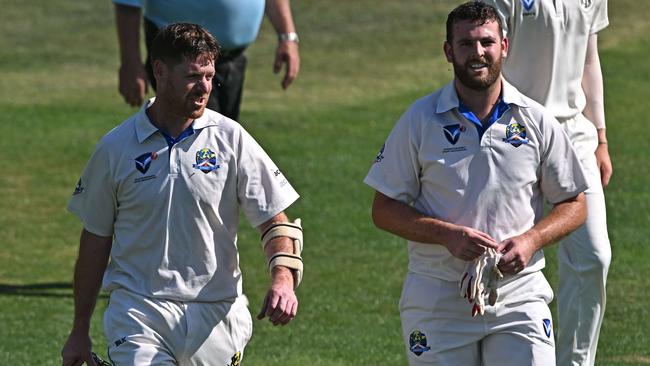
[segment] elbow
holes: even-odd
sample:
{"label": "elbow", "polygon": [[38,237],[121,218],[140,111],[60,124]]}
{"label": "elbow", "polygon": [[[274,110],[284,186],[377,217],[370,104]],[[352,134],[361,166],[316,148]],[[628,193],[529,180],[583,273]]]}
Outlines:
{"label": "elbow", "polygon": [[587,205],[586,198],[584,193],[580,193],[575,199],[575,215],[574,215],[576,222],[576,228],[585,223],[587,218]]}
{"label": "elbow", "polygon": [[377,192],[373,201],[371,215],[373,224],[378,228],[383,230],[387,230],[386,210],[387,208],[386,206],[389,200],[387,197]]}
{"label": "elbow", "polygon": [[382,211],[375,206],[377,205],[373,205],[371,215],[372,221],[375,226],[380,229],[385,230],[384,222],[383,218]]}

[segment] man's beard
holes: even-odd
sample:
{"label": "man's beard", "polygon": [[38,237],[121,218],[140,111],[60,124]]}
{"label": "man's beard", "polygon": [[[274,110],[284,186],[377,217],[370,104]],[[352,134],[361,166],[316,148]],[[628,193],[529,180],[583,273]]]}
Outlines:
{"label": "man's beard", "polygon": [[[469,60],[463,65],[456,63],[455,58],[453,61],[454,74],[461,84],[471,89],[479,91],[485,90],[495,83],[499,78],[501,71],[503,60],[502,56],[497,59],[491,61],[486,59],[485,61]],[[469,65],[476,62],[481,62],[487,64],[488,74],[484,77],[476,77],[471,75],[472,72]]]}

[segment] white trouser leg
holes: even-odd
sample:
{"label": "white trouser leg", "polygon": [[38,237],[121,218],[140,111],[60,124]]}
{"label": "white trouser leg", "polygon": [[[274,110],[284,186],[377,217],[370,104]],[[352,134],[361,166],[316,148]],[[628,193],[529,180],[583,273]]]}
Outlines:
{"label": "white trouser leg", "polygon": [[585,192],[588,208],[587,222],[562,241],[558,247],[559,281],[557,297],[558,313],[557,365],[594,365],[599,334],[605,310],[606,291],[605,287],[608,270],[611,260],[611,250],[607,230],[605,201],[599,172],[594,153],[597,143],[597,134],[594,125],[581,115],[564,123],[563,125],[581,159],[590,188]]}

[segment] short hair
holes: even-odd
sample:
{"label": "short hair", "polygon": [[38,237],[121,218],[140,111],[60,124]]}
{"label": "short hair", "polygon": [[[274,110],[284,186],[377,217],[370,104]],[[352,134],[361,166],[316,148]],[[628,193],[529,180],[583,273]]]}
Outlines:
{"label": "short hair", "polygon": [[196,24],[188,23],[174,23],[160,29],[152,42],[151,51],[151,61],[160,60],[168,65],[174,65],[183,62],[183,58],[194,60],[198,58],[204,58],[216,62],[219,56],[220,48],[218,41],[204,28]]}
{"label": "short hair", "polygon": [[453,30],[453,26],[457,23],[463,20],[468,20],[478,25],[482,25],[490,21],[496,21],[499,27],[500,36],[503,36],[503,24],[501,19],[498,14],[497,10],[492,6],[481,1],[473,0],[460,5],[449,13],[446,23],[446,39],[448,43],[452,42]]}

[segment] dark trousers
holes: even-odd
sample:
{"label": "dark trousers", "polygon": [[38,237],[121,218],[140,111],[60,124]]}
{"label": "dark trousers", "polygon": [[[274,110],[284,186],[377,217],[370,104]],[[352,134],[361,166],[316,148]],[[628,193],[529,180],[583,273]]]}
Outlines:
{"label": "dark trousers", "polygon": [[[238,120],[240,111],[240,107],[242,96],[245,72],[247,60],[244,54],[245,48],[230,50],[221,50],[221,53],[215,65],[215,76],[213,79],[213,88],[208,103],[208,108],[216,111],[234,120]],[[155,24],[145,18],[144,23],[147,51],[147,57],[145,65],[150,82],[154,90],[156,89],[156,83],[153,73],[152,65],[149,51],[154,38],[159,30]]]}

